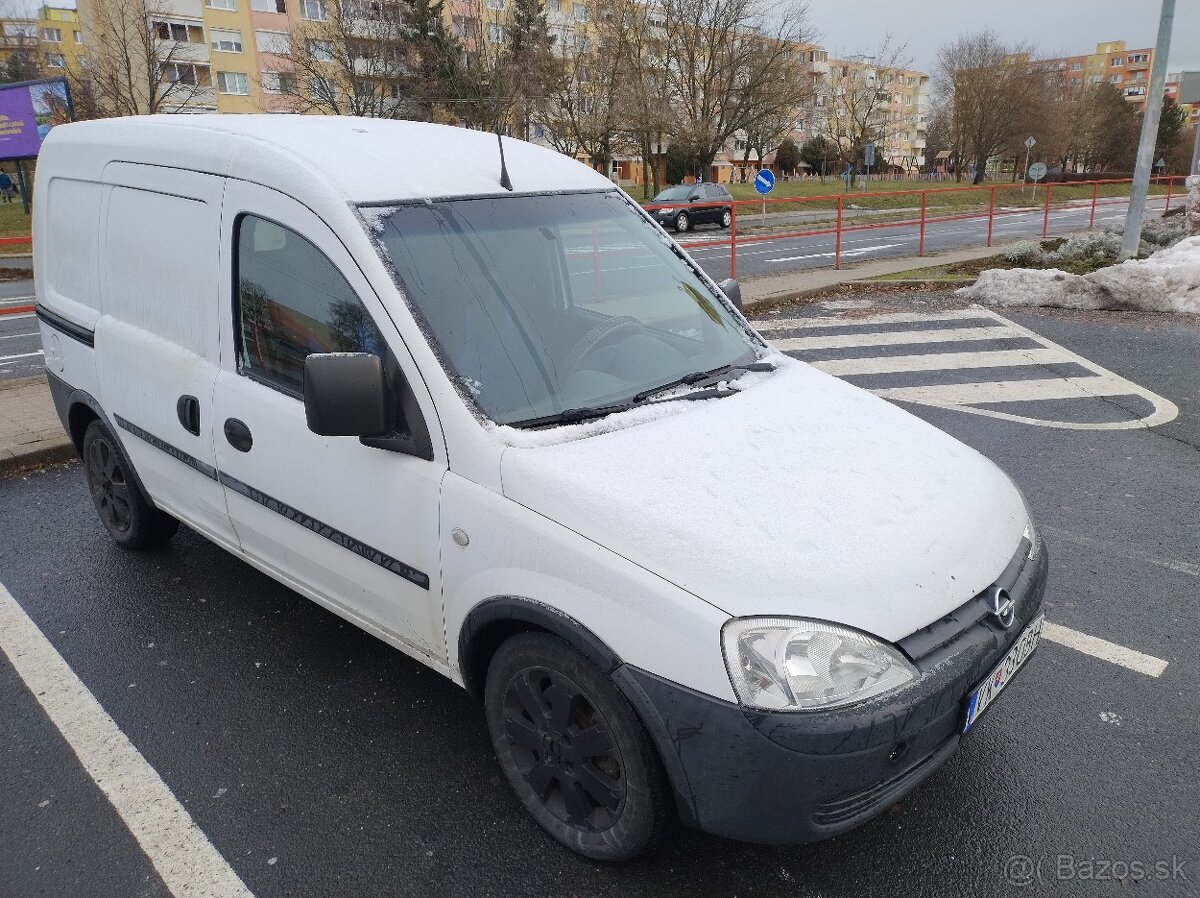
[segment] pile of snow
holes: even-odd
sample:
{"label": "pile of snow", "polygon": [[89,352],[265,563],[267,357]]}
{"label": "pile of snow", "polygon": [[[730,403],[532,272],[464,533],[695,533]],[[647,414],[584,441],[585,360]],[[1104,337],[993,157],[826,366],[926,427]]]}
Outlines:
{"label": "pile of snow", "polygon": [[[1095,259],[1117,260],[1122,239],[1120,228],[1107,227],[1067,238],[1025,241],[1012,247],[1002,255],[1009,263],[1025,267],[1051,268],[1065,263]],[[1145,220],[1143,227],[1137,255],[1144,258],[1157,250],[1171,246],[1185,237],[1185,224],[1182,214],[1163,218],[1158,217]]]}
{"label": "pile of snow", "polygon": [[957,290],[956,294],[968,300],[986,305],[1005,306],[1048,306],[1087,310],[1111,309],[1200,314],[1200,237],[1190,237],[1145,259],[1134,259],[1082,276],[1073,275],[1056,269],[1040,270],[1018,269],[984,271],[974,285]]}

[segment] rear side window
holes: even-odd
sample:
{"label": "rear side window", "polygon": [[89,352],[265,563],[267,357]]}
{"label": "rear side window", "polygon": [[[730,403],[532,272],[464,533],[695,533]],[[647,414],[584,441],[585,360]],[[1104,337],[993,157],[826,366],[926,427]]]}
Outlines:
{"label": "rear side window", "polygon": [[251,215],[244,215],[237,224],[235,329],[238,335],[238,372],[296,396],[302,395],[304,360],[309,353],[342,352],[370,352],[384,357],[387,345],[366,308],[334,264],[310,241],[279,224]]}

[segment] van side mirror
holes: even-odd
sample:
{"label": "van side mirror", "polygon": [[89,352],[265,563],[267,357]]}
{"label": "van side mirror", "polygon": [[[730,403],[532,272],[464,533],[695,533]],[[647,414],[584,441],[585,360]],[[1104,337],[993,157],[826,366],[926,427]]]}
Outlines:
{"label": "van side mirror", "polygon": [[304,370],[304,403],[307,425],[312,432],[324,436],[369,436],[381,434],[388,430],[388,406],[382,362],[378,356],[368,353],[317,353],[306,356]]}
{"label": "van side mirror", "polygon": [[735,279],[730,278],[720,282],[718,286],[738,311],[742,311],[742,299],[740,286]]}

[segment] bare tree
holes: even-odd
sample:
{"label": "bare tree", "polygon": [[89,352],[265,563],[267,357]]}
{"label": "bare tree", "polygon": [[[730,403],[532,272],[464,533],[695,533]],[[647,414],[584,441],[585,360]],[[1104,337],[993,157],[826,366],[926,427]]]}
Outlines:
{"label": "bare tree", "polygon": [[284,46],[275,48],[283,71],[272,74],[271,92],[285,97],[293,111],[381,118],[410,118],[416,110],[407,102],[409,85],[417,68],[412,51],[413,31],[405,16],[406,5],[396,0],[344,0],[339,4],[327,4],[325,21],[303,21],[289,33]]}
{"label": "bare tree", "polygon": [[[736,132],[757,126],[757,118],[790,106],[801,106],[809,86],[804,78],[794,78],[794,52],[805,40],[806,4],[792,0],[770,4],[769,0],[659,0],[665,15],[665,47],[671,100],[676,112],[671,139],[684,145],[702,167],[708,166]],[[776,90],[779,100],[768,99],[767,88]]]}
{"label": "bare tree", "polygon": [[655,5],[641,3],[636,0],[605,0],[611,5],[608,14],[596,20],[596,26],[606,37],[602,43],[621,58],[623,89],[619,96],[627,133],[642,159],[643,198],[659,193],[661,165],[665,158],[666,135],[675,130],[676,110],[672,98],[672,61],[669,50],[669,36],[674,29],[671,20],[674,10],[670,4]]}
{"label": "bare tree", "polygon": [[916,106],[907,107],[895,100],[909,65],[904,45],[894,45],[889,35],[874,54],[857,56],[831,65],[827,114],[825,121],[826,136],[835,144],[839,158],[852,165],[852,179],[856,173],[858,163],[865,158],[867,144],[886,145],[901,133],[913,129],[917,114]]}
{"label": "bare tree", "polygon": [[87,66],[68,73],[73,95],[79,98],[89,97],[97,112],[111,116],[175,112],[194,104],[215,105],[203,27],[180,23],[167,6],[151,0],[91,0],[80,8],[81,19],[92,38]]}
{"label": "bare tree", "polygon": [[973,161],[975,169],[974,183],[980,183],[984,178],[988,161],[1004,150],[1018,130],[1021,118],[1033,104],[1037,93],[1045,89],[1045,78],[1030,61],[1032,50],[1025,44],[1010,45],[1003,43],[996,33],[986,29],[979,32],[959,37],[940,49],[935,76],[935,89],[951,111],[955,128],[964,138],[964,149]]}

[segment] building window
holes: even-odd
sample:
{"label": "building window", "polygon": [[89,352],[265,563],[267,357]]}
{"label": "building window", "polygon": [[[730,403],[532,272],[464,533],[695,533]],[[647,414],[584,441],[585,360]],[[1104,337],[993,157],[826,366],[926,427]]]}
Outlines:
{"label": "building window", "polygon": [[169,40],[182,43],[204,43],[204,38],[203,28],[195,25],[189,25],[176,22],[166,22],[158,21],[153,24],[160,40]]}
{"label": "building window", "polygon": [[218,91],[223,94],[244,96],[249,94],[248,85],[248,78],[245,73],[235,72],[222,72],[218,71],[217,76]]}
{"label": "building window", "polygon": [[1122,67],[1124,64],[1124,59],[1121,57],[1116,57],[1110,60],[1110,65],[1113,67]]}
{"label": "building window", "polygon": [[59,28],[42,28],[41,35],[43,41],[51,43],[61,43],[62,39],[62,34]]}
{"label": "building window", "polygon": [[205,5],[210,8],[231,11],[236,11],[236,0],[205,0]]}
{"label": "building window", "polygon": [[281,32],[262,30],[255,30],[255,41],[258,52],[275,55],[287,55],[290,50],[290,38],[288,32]]}
{"label": "building window", "polygon": [[47,68],[60,69],[65,68],[65,60],[62,54],[56,53],[47,53],[45,56],[45,60]]}
{"label": "building window", "polygon": [[309,96],[312,100],[321,101],[333,101],[336,97],[336,87],[334,83],[331,79],[323,78],[312,78],[309,82]]}
{"label": "building window", "polygon": [[327,18],[327,6],[325,0],[302,0],[302,18],[313,21],[325,21]]}
{"label": "building window", "polygon": [[486,0],[486,8],[494,10],[505,10],[505,0]]}
{"label": "building window", "polygon": [[384,338],[356,293],[332,261],[307,239],[273,222],[245,214],[237,224],[238,301],[235,317],[238,324],[237,354],[238,372],[299,398],[303,392],[305,357],[312,352],[368,352],[382,356],[387,352]]}
{"label": "building window", "polygon": [[1119,72],[1114,74],[1109,77],[1109,82],[1113,84],[1119,84],[1123,81],[1123,77]]}
{"label": "building window", "polygon": [[1073,62],[1071,65],[1071,71],[1082,71],[1082,62]]}
{"label": "building window", "polygon": [[573,3],[572,8],[572,17],[575,21],[582,22],[587,21],[587,9],[585,3]]}
{"label": "building window", "polygon": [[505,37],[504,28],[498,24],[492,23],[488,25],[487,34],[489,41],[496,43],[504,43]]}
{"label": "building window", "polygon": [[333,50],[331,42],[323,40],[308,39],[305,43],[308,52],[312,59],[319,62],[327,62],[333,60]]}
{"label": "building window", "polygon": [[215,51],[242,53],[243,49],[241,31],[231,30],[210,29],[211,48]]}
{"label": "building window", "polygon": [[83,41],[82,33],[76,29],[73,33],[74,44],[78,45],[82,45]]}
{"label": "building window", "polygon": [[271,94],[292,94],[296,93],[297,84],[296,77],[293,73],[285,72],[264,72],[261,77],[262,87],[265,92]]}
{"label": "building window", "polygon": [[286,14],[286,4],[285,0],[252,0],[251,5],[253,10],[261,12]]}
{"label": "building window", "polygon": [[162,65],[162,82],[170,84],[180,83],[188,85],[207,86],[211,84],[209,66],[178,63],[170,63]]}

